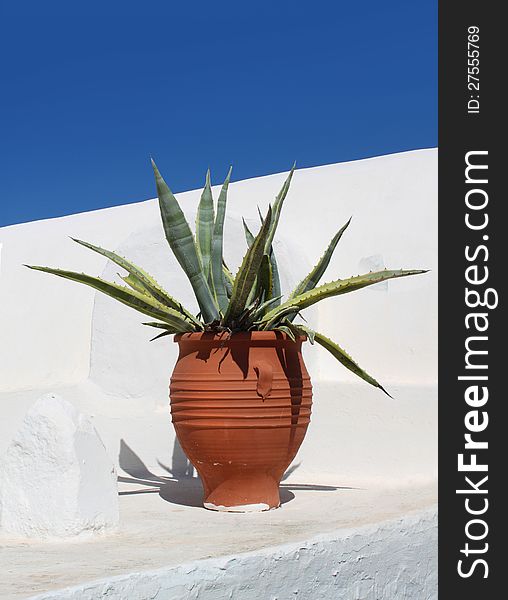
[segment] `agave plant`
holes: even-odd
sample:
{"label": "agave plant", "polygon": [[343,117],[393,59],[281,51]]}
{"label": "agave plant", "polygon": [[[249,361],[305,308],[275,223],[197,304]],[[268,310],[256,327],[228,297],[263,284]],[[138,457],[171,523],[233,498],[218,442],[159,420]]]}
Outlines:
{"label": "agave plant", "polygon": [[121,276],[126,285],[122,285],[85,274],[48,267],[25,265],[31,268],[88,285],[155,320],[142,324],[164,330],[152,339],[178,333],[207,331],[232,335],[240,331],[281,331],[294,341],[297,336],[306,336],[311,344],[318,343],[331,353],[340,363],[367,382],[387,393],[380,383],[362,369],[338,344],[297,320],[303,310],[326,298],[345,294],[386,280],[427,272],[423,270],[382,270],[318,285],[329,263],[336,246],[350,223],[351,219],[336,233],[316,265],[286,298],[282,297],[278,267],[273,248],[273,241],[283,206],[296,166],[292,168],[279,193],[265,215],[260,215],[261,225],[255,236],[243,221],[248,249],[235,276],[229,269],[223,258],[223,235],[230,170],[223,184],[215,207],[211,189],[210,172],[208,171],[197,211],[195,236],[192,231],[178,202],[152,160],[162,221],[167,241],[192,286],[200,311],[196,316],[160,286],[154,278],[133,263],[113,252],[78,239],[74,241],[106,257],[125,270],[126,275]]}

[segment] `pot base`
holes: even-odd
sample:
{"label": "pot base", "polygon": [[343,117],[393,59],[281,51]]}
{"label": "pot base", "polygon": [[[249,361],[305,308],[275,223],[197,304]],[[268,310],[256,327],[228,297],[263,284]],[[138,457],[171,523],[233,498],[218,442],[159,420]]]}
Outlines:
{"label": "pot base", "polygon": [[214,469],[201,464],[199,470],[205,489],[204,507],[210,510],[225,512],[261,512],[280,507],[279,484],[279,477],[275,477],[262,472],[239,473],[234,469],[219,468],[220,472],[216,471],[217,465]]}
{"label": "pot base", "polygon": [[204,502],[204,506],[206,509],[221,512],[249,513],[252,512],[261,512],[271,510],[279,507],[271,507],[267,504],[263,503],[254,504],[250,504],[235,506],[227,506],[217,505],[208,502]]}

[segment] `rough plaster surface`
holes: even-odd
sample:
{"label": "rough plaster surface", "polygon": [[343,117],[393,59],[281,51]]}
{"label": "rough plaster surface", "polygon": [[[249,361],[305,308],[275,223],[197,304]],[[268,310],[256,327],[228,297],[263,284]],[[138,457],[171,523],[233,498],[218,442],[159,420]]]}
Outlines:
{"label": "rough plaster surface", "polygon": [[[435,535],[436,483],[403,487],[351,486],[339,476],[329,485],[313,484],[307,479],[298,477],[298,470],[283,482],[281,490],[282,505],[280,509],[265,512],[243,514],[208,511],[201,507],[201,485],[195,478],[178,479],[146,471],[143,478],[121,477],[120,488],[121,519],[118,530],[111,535],[95,537],[80,543],[70,541],[47,543],[35,541],[23,544],[7,539],[0,541],[0,562],[2,569],[0,580],[0,599],[5,600],[23,600],[32,595],[77,586],[82,589],[107,590],[107,586],[88,583],[100,580],[127,580],[134,574],[133,582],[141,581],[145,571],[181,573],[180,566],[192,564],[184,584],[190,588],[192,581],[202,593],[200,599],[209,600],[199,582],[208,573],[207,560],[248,554],[261,556],[255,564],[270,578],[270,569],[264,571],[265,557],[279,553],[279,546],[288,544],[296,548],[315,539],[338,540],[333,547],[334,570],[340,568],[350,579],[341,585],[364,585],[361,579],[366,573],[381,586],[392,577],[407,582],[409,578],[421,582],[435,565],[436,554]],[[394,552],[391,547],[380,545],[387,550],[370,553],[361,551],[364,544],[373,549],[380,546],[368,546],[369,534],[376,540],[397,540],[401,552]],[[420,521],[428,524],[428,532],[419,541],[420,564],[414,563],[411,542]],[[242,570],[231,569],[227,581],[236,586],[242,583]],[[357,531],[363,531],[363,544],[354,545],[344,542]],[[398,524],[396,531],[387,535],[383,533],[387,521]],[[314,578],[312,570],[306,573],[314,582],[326,585],[328,579]],[[183,598],[161,591],[157,599]],[[274,587],[282,586],[277,569],[274,573]],[[400,563],[400,573],[391,564],[395,555]],[[435,581],[435,572],[426,584],[430,587]],[[367,569],[362,570],[366,554],[369,558]],[[312,569],[319,571],[319,563],[314,561]],[[314,595],[300,595],[307,600],[313,600]],[[242,559],[231,565],[245,565]],[[272,599],[261,594],[259,600]],[[295,570],[291,562],[285,568]],[[233,599],[244,600],[240,594]],[[389,568],[386,578],[382,571]],[[411,600],[421,600],[416,594]],[[288,570],[285,577],[293,577]],[[130,589],[137,590],[135,582]]]}
{"label": "rough plaster surface", "polygon": [[236,600],[293,600],[297,598],[317,600],[433,600],[437,598],[437,527],[435,511],[429,511],[417,515],[362,528],[342,530],[305,541],[255,552],[184,564],[177,567],[126,575],[36,596],[31,600],[96,600],[107,597],[112,600],[145,600],[149,599],[168,600]]}
{"label": "rough plaster surface", "polygon": [[11,442],[3,459],[0,481],[0,533],[11,536],[33,538],[55,538],[100,533],[118,524],[119,514],[116,469],[106,453],[105,447],[91,422],[67,401],[53,394],[45,394],[28,411],[19,430]]}

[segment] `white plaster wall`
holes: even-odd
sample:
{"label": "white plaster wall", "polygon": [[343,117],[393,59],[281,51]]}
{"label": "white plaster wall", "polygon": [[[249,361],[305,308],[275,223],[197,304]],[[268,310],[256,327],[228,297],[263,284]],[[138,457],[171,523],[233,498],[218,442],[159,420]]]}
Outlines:
{"label": "white plaster wall", "polygon": [[[421,150],[365,160],[300,170],[296,172],[284,209],[278,235],[282,267],[288,269],[291,283],[304,276],[338,228],[353,214],[353,222],[341,242],[327,273],[328,278],[357,274],[362,260],[377,255],[390,267],[424,267],[434,269],[432,273],[415,279],[390,282],[380,290],[373,288],[321,303],[317,325],[340,341],[385,381],[431,383],[436,381],[435,335],[436,331],[437,188],[437,150]],[[100,274],[106,266],[105,259],[73,243],[67,236],[82,238],[112,249],[121,248],[148,259],[177,296],[190,300],[189,287],[177,267],[171,272],[164,269],[162,248],[156,247],[158,257],[152,258],[140,245],[158,246],[150,234],[161,230],[156,202],[151,201],[2,228],[0,234],[2,249],[0,268],[0,326],[2,333],[0,349],[0,390],[12,390],[77,382],[88,376],[94,292],[84,287],[24,269],[22,263],[48,264]],[[238,264],[244,248],[238,214],[255,223],[257,203],[264,209],[280,188],[284,173],[235,183],[230,186],[226,254],[232,264]],[[321,353],[318,377],[328,379],[346,379],[350,376]],[[178,195],[192,219],[201,192],[197,190]],[[126,331],[118,342],[117,349],[126,344],[134,346],[131,331]],[[118,307],[118,312],[101,299],[102,310],[114,316],[129,309]],[[175,266],[167,250],[168,266]],[[145,353],[154,352],[153,347],[146,346]]]}
{"label": "white plaster wall", "polygon": [[[387,386],[397,399],[393,401],[358,380],[319,347],[306,347],[306,359],[316,387],[313,423],[298,459],[300,472],[393,480],[434,477],[436,468],[437,296],[437,150],[430,149],[296,171],[285,205],[275,245],[286,290],[300,280],[317,260],[335,232],[351,215],[354,219],[339,245],[324,280],[352,275],[382,265],[389,267],[420,267],[433,269],[426,275],[393,281],[323,302],[305,313],[310,323],[343,345],[359,363]],[[96,254],[72,242],[68,236],[81,238],[121,253],[149,269],[178,299],[195,308],[190,287],[164,240],[156,200],[149,201],[0,229],[0,415],[0,453],[7,445],[28,406],[44,391],[57,391],[93,418],[112,458],[118,459],[120,438],[124,438],[147,465],[156,467],[158,459],[166,463],[178,453],[168,415],[167,383],[176,357],[177,346],[168,338],[149,344],[153,332],[140,324],[146,318],[87,287],[23,268],[22,263],[56,266],[114,278],[118,268]],[[229,194],[225,255],[232,268],[238,265],[245,250],[240,214],[253,226],[257,225],[257,203],[264,211],[281,187],[285,173],[232,183]],[[194,220],[200,189],[177,195],[190,221]],[[170,184],[171,170],[162,166]]]}
{"label": "white plaster wall", "polygon": [[155,202],[145,202],[137,204],[0,228],[0,241],[3,245],[0,268],[0,391],[43,388],[81,381],[88,376],[90,356],[91,318],[95,293],[84,286],[66,285],[64,281],[53,277],[33,277],[34,273],[22,266],[26,264],[54,265],[98,274],[104,269],[105,259],[91,252],[83,252],[83,248],[72,242],[68,236],[91,240],[97,238],[106,247],[115,248],[128,236],[133,229],[158,218]]}

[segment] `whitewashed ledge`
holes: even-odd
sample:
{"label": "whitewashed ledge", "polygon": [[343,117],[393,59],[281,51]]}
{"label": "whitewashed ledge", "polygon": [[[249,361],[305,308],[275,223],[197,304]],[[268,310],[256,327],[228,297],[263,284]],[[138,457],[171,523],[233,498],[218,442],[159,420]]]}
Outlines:
{"label": "whitewashed ledge", "polygon": [[[145,493],[123,495],[121,499],[122,525],[118,533],[89,541],[45,544],[6,542],[0,552],[1,571],[0,596],[3,600],[94,600],[106,597],[110,600],[187,600],[198,599],[287,600],[297,598],[317,600],[429,600],[437,598],[437,520],[435,484],[397,488],[299,490],[297,482],[286,484],[285,498],[296,496],[276,511],[244,515],[217,513],[160,501],[167,491],[145,487]],[[189,494],[195,493],[194,483],[189,482]]]}

